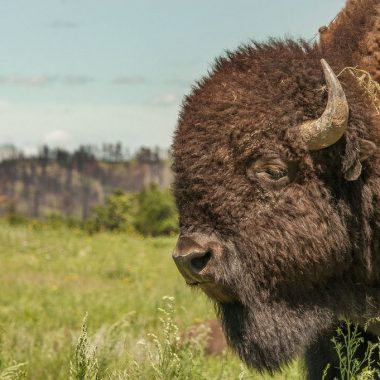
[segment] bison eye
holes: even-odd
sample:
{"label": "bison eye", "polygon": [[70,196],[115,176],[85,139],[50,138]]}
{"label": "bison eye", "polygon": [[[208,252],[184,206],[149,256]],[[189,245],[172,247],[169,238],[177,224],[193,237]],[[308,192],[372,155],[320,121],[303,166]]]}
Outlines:
{"label": "bison eye", "polygon": [[260,157],[248,163],[247,170],[246,169],[247,176],[251,181],[258,182],[262,186],[266,188],[280,188],[288,184],[295,176],[294,163],[288,163],[284,161],[278,157]]}
{"label": "bison eye", "polygon": [[263,176],[269,178],[273,180],[279,180],[284,177],[287,176],[287,171],[285,168],[271,167],[267,167],[269,168],[264,168],[261,170],[256,172],[256,174],[258,177]]}

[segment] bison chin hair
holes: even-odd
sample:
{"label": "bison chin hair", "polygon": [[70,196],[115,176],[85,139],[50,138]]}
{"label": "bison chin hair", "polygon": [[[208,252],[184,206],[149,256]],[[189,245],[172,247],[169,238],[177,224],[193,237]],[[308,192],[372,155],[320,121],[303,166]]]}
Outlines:
{"label": "bison chin hair", "polygon": [[238,302],[232,303],[218,303],[216,307],[218,314],[222,321],[223,329],[229,345],[249,367],[262,371],[268,371],[272,373],[288,363],[298,355],[303,354],[306,349],[321,332],[329,330],[334,322],[333,316],[329,310],[313,306],[298,306],[281,301],[264,304],[253,303],[249,307]]}

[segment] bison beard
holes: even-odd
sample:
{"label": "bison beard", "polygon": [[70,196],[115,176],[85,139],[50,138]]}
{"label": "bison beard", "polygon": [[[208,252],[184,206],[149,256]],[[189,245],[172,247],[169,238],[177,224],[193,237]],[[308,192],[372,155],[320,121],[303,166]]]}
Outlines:
{"label": "bison beard", "polygon": [[329,310],[303,306],[291,305],[281,302],[277,303],[273,302],[269,304],[254,304],[247,306],[237,303],[218,304],[218,313],[222,321],[228,343],[246,364],[261,371],[266,370],[273,372],[298,355],[304,352],[304,347],[308,347],[315,338],[324,330],[328,331],[333,322],[333,316]]}

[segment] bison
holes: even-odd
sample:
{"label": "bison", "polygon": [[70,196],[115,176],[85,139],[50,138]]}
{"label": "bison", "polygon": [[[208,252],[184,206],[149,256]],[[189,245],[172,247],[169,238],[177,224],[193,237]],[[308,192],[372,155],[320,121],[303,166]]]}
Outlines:
{"label": "bison", "polygon": [[[289,39],[247,44],[217,59],[212,70],[193,87],[191,93],[184,99],[173,141],[174,194],[179,212],[180,235],[173,253],[175,263],[189,287],[201,289],[213,300],[229,345],[247,365],[262,371],[275,371],[298,355],[305,355],[309,379],[320,379],[327,362],[332,365],[327,378],[337,377],[336,357],[329,341],[340,320],[347,317],[363,326],[366,320],[380,314],[380,158],[376,147],[380,142],[380,119],[374,110],[372,101],[357,79],[346,70],[339,74],[344,68],[361,64],[364,69],[373,70],[364,62],[375,62],[379,52],[379,14],[380,0],[350,0],[345,10],[331,26],[329,35],[318,43]],[[378,333],[375,323],[364,335],[367,340],[375,340]],[[367,43],[369,33],[375,36],[375,48],[370,48]]]}

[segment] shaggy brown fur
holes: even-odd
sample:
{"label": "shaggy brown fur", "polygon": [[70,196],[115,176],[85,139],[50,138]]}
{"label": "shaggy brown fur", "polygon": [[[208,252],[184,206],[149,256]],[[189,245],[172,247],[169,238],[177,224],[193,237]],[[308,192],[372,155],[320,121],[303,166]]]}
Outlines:
{"label": "shaggy brown fur", "polygon": [[[380,81],[380,5],[371,4],[367,10],[366,3],[362,1],[350,1],[344,10],[338,14],[338,15],[328,27],[320,28],[320,43],[323,48],[332,50],[345,51],[346,57],[354,62],[354,64],[366,69],[372,76],[375,80]],[[356,26],[360,25],[359,32],[351,28],[352,23],[352,19],[355,19],[354,23]],[[372,19],[368,17],[370,11],[374,12]],[[359,33],[359,38],[356,34]]]}
{"label": "shaggy brown fur", "polygon": [[[380,314],[380,214],[380,156],[376,154],[363,161],[363,140],[370,140],[380,146],[379,118],[375,118],[369,102],[353,78],[347,73],[340,76],[350,107],[349,127],[342,139],[327,149],[310,153],[298,132],[302,122],[319,117],[325,108],[327,97],[320,59],[324,57],[337,74],[346,66],[355,66],[363,53],[363,39],[376,23],[375,10],[380,0],[360,0],[349,4],[351,10],[343,22],[337,23],[328,43],[318,44],[289,40],[249,44],[218,59],[211,73],[197,84],[184,102],[173,144],[175,181],[174,191],[180,215],[181,235],[197,232],[216,236],[224,248],[223,256],[212,259],[212,275],[216,284],[236,295],[234,302],[216,304],[229,344],[247,364],[260,370],[275,370],[298,355],[307,352],[310,378],[321,378],[320,370],[329,361],[335,360],[327,351],[325,355],[312,355],[326,346],[326,337],[343,314],[357,321]],[[258,157],[274,156],[297,165],[296,176],[285,186],[271,188],[248,176],[247,169]],[[362,174],[353,180],[352,172]]]}

